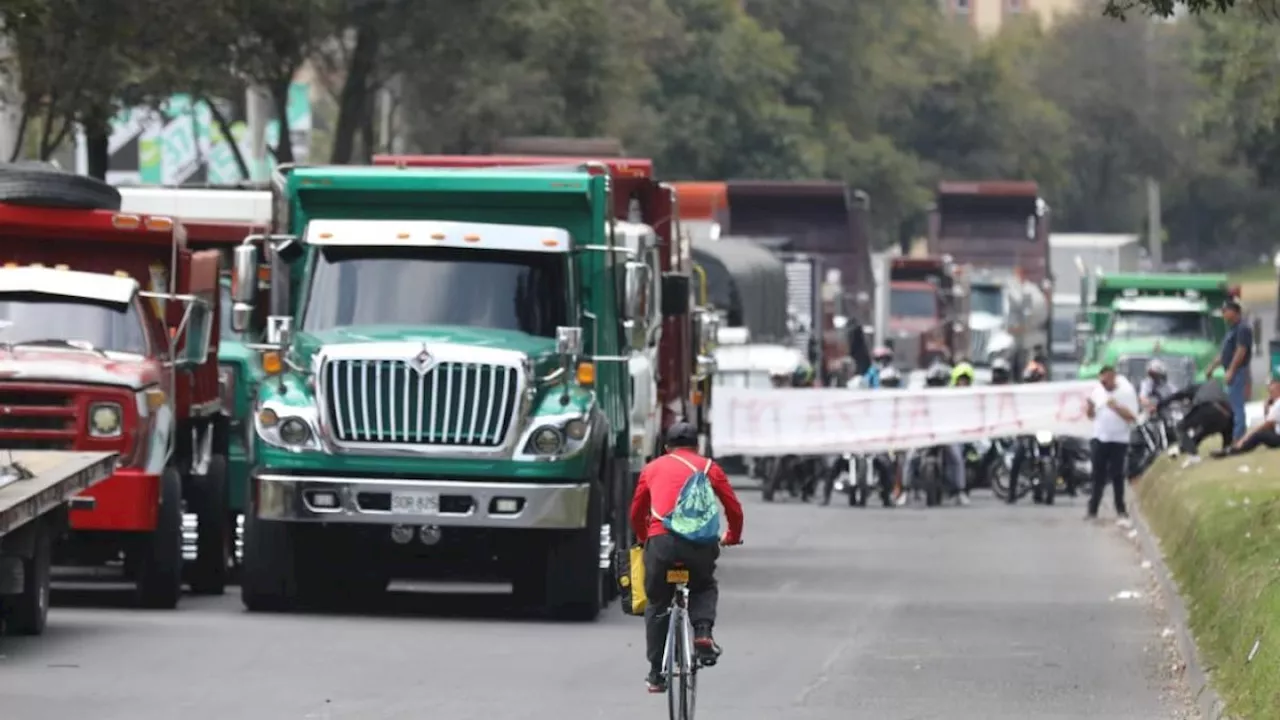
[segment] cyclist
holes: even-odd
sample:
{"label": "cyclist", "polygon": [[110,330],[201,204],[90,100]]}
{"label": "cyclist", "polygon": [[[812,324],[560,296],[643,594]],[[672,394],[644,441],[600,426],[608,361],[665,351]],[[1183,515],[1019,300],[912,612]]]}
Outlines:
{"label": "cyclist", "polygon": [[[1015,504],[1018,498],[1017,492],[1020,470],[1025,460],[1030,444],[1025,436],[1015,441],[1015,450],[1010,467],[1009,490],[1006,500],[1007,504]],[[1036,362],[1031,362],[1026,368],[1022,377],[1022,383],[1044,382],[1047,378],[1047,374],[1043,371],[1043,366]]]}
{"label": "cyclist", "polygon": [[704,665],[714,665],[721,652],[712,635],[718,597],[718,587],[714,574],[720,551],[717,543],[697,543],[668,531],[664,521],[675,509],[682,492],[693,473],[705,471],[717,498],[723,507],[728,529],[721,542],[726,545],[740,544],[743,527],[742,507],[722,468],[712,460],[697,455],[698,431],[694,425],[677,421],[666,433],[667,454],[648,462],[640,474],[630,512],[631,527],[638,541],[644,544],[645,593],[648,600],[645,616],[647,657],[650,667],[646,682],[650,693],[666,691],[661,662],[667,633],[664,618],[673,600],[674,587],[666,582],[666,571],[679,563],[690,571],[688,611],[694,630],[695,651]]}
{"label": "cyclist", "polygon": [[[962,386],[973,383],[973,368],[963,361],[957,368],[953,369],[941,360],[936,360],[926,371],[925,385],[930,388],[940,388],[958,384]],[[944,445],[943,448],[946,454],[946,468],[957,504],[967,505],[969,500],[965,493],[965,463],[960,445]],[[914,488],[914,480],[919,452],[925,448],[908,450],[904,464],[904,488]],[[905,492],[899,497],[898,505],[905,504],[907,496]]]}
{"label": "cyclist", "polygon": [[1012,378],[1012,369],[1010,363],[1003,357],[996,357],[991,364],[991,385],[1005,385],[1010,383]]}
{"label": "cyclist", "polygon": [[882,377],[883,369],[892,367],[894,358],[894,354],[892,350],[885,346],[879,346],[873,352],[873,362],[871,366],[864,375],[866,387],[871,388],[879,387]]}

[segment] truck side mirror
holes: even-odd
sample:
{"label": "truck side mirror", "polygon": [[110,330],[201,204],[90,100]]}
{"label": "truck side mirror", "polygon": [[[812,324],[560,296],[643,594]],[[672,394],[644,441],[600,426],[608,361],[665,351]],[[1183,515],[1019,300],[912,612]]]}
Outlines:
{"label": "truck side mirror", "polygon": [[649,266],[644,263],[635,261],[628,261],[625,266],[625,303],[624,314],[627,319],[643,319],[646,314],[646,290],[651,280],[651,272]]}
{"label": "truck side mirror", "polygon": [[688,314],[690,310],[690,278],[688,274],[672,273],[664,273],[662,277],[661,308],[663,317],[676,317]]}
{"label": "truck side mirror", "polygon": [[194,301],[191,306],[184,335],[185,342],[181,359],[184,364],[194,366],[203,364],[206,360],[210,351],[213,320],[213,315],[211,307],[203,301]]}
{"label": "truck side mirror", "polygon": [[250,310],[256,294],[258,281],[258,249],[255,245],[241,244],[234,249],[231,291],[232,299],[235,303],[249,305]]}
{"label": "truck side mirror", "polygon": [[582,327],[559,326],[556,330],[556,352],[563,357],[580,357],[583,351]]}
{"label": "truck side mirror", "polygon": [[282,347],[286,346],[291,342],[292,328],[292,317],[288,316],[269,316],[267,320],[266,341],[268,344],[275,345]]}

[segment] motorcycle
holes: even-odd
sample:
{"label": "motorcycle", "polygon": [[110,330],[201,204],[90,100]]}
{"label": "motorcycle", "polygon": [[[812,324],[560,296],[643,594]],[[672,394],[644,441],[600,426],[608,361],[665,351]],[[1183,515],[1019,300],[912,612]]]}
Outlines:
{"label": "motorcycle", "polygon": [[835,471],[824,492],[823,505],[829,504],[833,491],[847,492],[849,507],[865,507],[873,489],[878,492],[883,506],[892,508],[893,502],[892,493],[894,478],[896,473],[897,461],[893,455],[888,453],[881,453],[870,455],[858,455],[846,453],[836,464]]}
{"label": "motorcycle", "polygon": [[1092,460],[1090,448],[1088,441],[1081,438],[1069,437],[1059,437],[1058,442],[1058,454],[1057,463],[1062,481],[1068,494],[1075,497],[1080,487],[1089,488],[1092,481]]}
{"label": "motorcycle", "polygon": [[1170,405],[1152,414],[1144,414],[1132,430],[1127,462],[1128,476],[1131,480],[1139,477],[1153,464],[1160,454],[1179,443],[1177,427],[1183,416],[1184,409],[1179,406]]}
{"label": "motorcycle", "polygon": [[1053,505],[1056,495],[1059,476],[1057,459],[1059,455],[1058,441],[1053,433],[1046,431],[1040,431],[1035,434],[1032,445],[1024,463],[1028,476],[1030,491],[1035,504]]}
{"label": "motorcycle", "polygon": [[914,477],[914,487],[909,489],[913,496],[924,495],[926,506],[933,507],[942,503],[947,482],[947,453],[943,446],[934,446],[925,449],[918,454],[915,459],[917,467]]}
{"label": "motorcycle", "polygon": [[823,481],[829,471],[825,459],[817,456],[804,457],[788,455],[780,458],[773,458],[762,468],[762,499],[767,502],[772,502],[779,490],[784,490],[793,497],[807,503],[814,495],[819,483]]}
{"label": "motorcycle", "polygon": [[1007,496],[1008,486],[1008,475],[1010,456],[1008,452],[1012,445],[1012,440],[1008,438],[998,438],[991,440],[984,440],[973,443],[965,447],[964,452],[966,468],[966,489],[989,487],[996,496],[1002,499]]}

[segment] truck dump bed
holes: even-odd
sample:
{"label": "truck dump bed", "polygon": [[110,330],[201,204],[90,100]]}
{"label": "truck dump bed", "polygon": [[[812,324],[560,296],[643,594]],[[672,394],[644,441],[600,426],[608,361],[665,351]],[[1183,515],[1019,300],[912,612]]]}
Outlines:
{"label": "truck dump bed", "polygon": [[[118,455],[113,453],[47,451],[0,451],[0,537],[63,504],[79,493],[111,475],[115,469]],[[15,463],[29,470],[34,476],[28,479],[16,479],[4,473],[4,468]]]}

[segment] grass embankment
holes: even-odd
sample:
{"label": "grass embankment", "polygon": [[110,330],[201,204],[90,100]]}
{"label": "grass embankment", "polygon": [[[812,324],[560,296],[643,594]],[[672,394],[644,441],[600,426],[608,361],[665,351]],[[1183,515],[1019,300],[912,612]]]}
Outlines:
{"label": "grass embankment", "polygon": [[1277,271],[1275,267],[1264,265],[1240,269],[1229,274],[1230,282],[1241,286],[1242,301],[1246,304],[1272,303],[1276,301],[1278,292]]}
{"label": "grass embankment", "polygon": [[[1161,459],[1137,485],[1145,517],[1161,540],[1163,551],[1185,600],[1204,669],[1210,674],[1231,715],[1242,720],[1267,720],[1280,716],[1280,451],[1260,450],[1238,458],[1210,460],[1182,470],[1180,460]],[[1250,662],[1249,658],[1256,640],[1260,643]]]}

